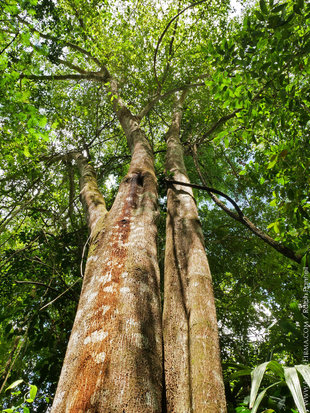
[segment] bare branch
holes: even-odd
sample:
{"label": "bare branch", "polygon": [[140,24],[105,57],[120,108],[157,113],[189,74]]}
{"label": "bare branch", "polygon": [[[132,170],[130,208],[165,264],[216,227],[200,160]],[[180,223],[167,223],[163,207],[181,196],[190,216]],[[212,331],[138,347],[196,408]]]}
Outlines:
{"label": "bare branch", "polygon": [[14,280],[15,283],[20,284],[26,284],[42,286],[51,290],[57,293],[59,292],[54,288],[48,285],[41,282],[31,281],[26,280],[24,281]]}
{"label": "bare branch", "polygon": [[56,301],[64,295],[80,281],[82,279],[79,279],[76,281],[63,292],[54,299],[49,302],[43,306],[39,309],[40,311],[44,309],[55,302]]}

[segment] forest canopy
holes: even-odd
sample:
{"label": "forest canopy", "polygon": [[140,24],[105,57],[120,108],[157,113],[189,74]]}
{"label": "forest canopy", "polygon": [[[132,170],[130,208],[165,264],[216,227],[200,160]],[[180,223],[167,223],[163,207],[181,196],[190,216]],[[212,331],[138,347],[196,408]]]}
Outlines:
{"label": "forest canopy", "polygon": [[[127,123],[135,122],[144,132],[154,163],[158,194],[157,233],[157,262],[160,272],[160,296],[162,304],[166,299],[164,294],[167,203],[167,192],[180,184],[173,161],[167,159],[170,131],[179,112],[180,116],[178,135],[186,172],[197,205],[206,252],[211,270],[220,341],[222,365],[228,412],[247,412],[251,385],[251,371],[260,364],[271,360],[286,366],[308,364],[308,277],[310,221],[309,172],[310,92],[310,4],[302,0],[243,2],[242,13],[235,15],[228,0],[179,1],[25,0],[3,0],[0,5],[1,20],[0,43],[0,195],[0,351],[1,403],[4,409],[19,405],[18,411],[46,412],[52,403],[79,300],[89,250],[92,243],[89,206],[83,197],[83,168],[92,168],[87,176],[94,176],[108,212],[128,175],[135,142],[126,132]],[[293,412],[297,405],[281,375],[280,384],[265,394],[259,411]],[[264,376],[263,389],[276,382],[276,367]],[[5,389],[16,380],[24,380],[12,389]],[[120,117],[126,112],[131,122]]]}

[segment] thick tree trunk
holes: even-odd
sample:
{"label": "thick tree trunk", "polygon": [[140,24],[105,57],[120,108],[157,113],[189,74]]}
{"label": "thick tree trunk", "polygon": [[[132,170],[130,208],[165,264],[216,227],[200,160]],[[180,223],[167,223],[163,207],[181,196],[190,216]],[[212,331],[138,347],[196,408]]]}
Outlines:
{"label": "thick tree trunk", "polygon": [[[163,329],[164,341],[165,376],[167,393],[167,411],[178,413],[218,413],[226,411],[224,388],[221,369],[217,322],[211,276],[205,251],[202,232],[195,202],[191,188],[179,185],[168,188],[165,263],[164,302]],[[183,95],[178,102],[174,112],[171,126],[167,134],[167,149],[166,168],[173,173],[173,179],[183,182],[189,182],[184,163],[182,146],[179,137]]]}
{"label": "thick tree trunk", "polygon": [[53,406],[52,413],[161,412],[162,386],[162,348],[159,274],[157,261],[156,240],[157,193],[151,149],[138,123],[128,110],[117,108],[117,113],[127,137],[128,143],[132,153],[132,160],[128,174],[123,180],[111,211],[107,213],[92,170],[80,156],[75,157],[81,173],[82,197],[87,208],[89,224],[91,231],[91,242],[80,300]]}

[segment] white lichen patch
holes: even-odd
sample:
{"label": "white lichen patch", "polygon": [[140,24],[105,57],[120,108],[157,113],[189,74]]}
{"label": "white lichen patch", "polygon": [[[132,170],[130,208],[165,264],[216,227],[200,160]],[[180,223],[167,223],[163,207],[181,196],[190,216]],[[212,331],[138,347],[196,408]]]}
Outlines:
{"label": "white lichen patch", "polygon": [[102,363],[104,362],[106,355],[106,353],[105,352],[101,352],[101,353],[95,355],[94,359],[97,364]]}
{"label": "white lichen patch", "polygon": [[152,396],[150,392],[146,392],[145,396],[146,398],[146,404],[151,407],[153,407],[153,400]]}
{"label": "white lichen patch", "polygon": [[90,263],[92,261],[96,262],[98,260],[98,256],[94,255],[93,255],[89,257],[87,261],[87,263]]}
{"label": "white lichen patch", "polygon": [[139,288],[141,293],[146,293],[151,292],[149,285],[146,284],[142,282],[140,283],[139,284]]}
{"label": "white lichen patch", "polygon": [[104,292],[107,292],[112,293],[114,291],[114,287],[111,285],[112,286],[108,286],[103,289]]}
{"label": "white lichen patch", "polygon": [[122,294],[126,294],[130,292],[130,288],[128,287],[122,287],[121,289],[120,287],[120,291]]}
{"label": "white lichen patch", "polygon": [[70,346],[67,348],[71,349],[71,347],[74,351],[76,346],[77,345],[79,340],[79,336],[78,332],[75,332],[71,334],[70,341]]}
{"label": "white lichen patch", "polygon": [[139,326],[140,323],[131,318],[127,320],[126,321],[126,325],[135,327]]}
{"label": "white lichen patch", "polygon": [[86,345],[90,343],[94,343],[102,341],[108,336],[108,333],[106,331],[102,330],[99,330],[95,331],[85,338],[84,343]]}
{"label": "white lichen patch", "polygon": [[101,276],[100,275],[100,280],[102,284],[105,284],[111,281],[112,277],[112,271],[110,270],[108,271],[107,272],[107,273]]}
{"label": "white lichen patch", "polygon": [[110,308],[110,306],[108,305],[103,305],[100,309],[102,312],[102,317],[105,313],[106,315],[106,313]]}
{"label": "white lichen patch", "polygon": [[126,271],[122,273],[121,276],[123,278],[127,278],[128,274],[128,272]]}
{"label": "white lichen patch", "polygon": [[148,339],[142,334],[138,332],[134,333],[132,333],[132,341],[135,346],[141,348],[146,348],[148,345]]}
{"label": "white lichen patch", "polygon": [[88,294],[87,298],[87,302],[88,304],[94,301],[94,300],[97,296],[98,295],[98,291],[94,291],[96,292],[92,292]]}

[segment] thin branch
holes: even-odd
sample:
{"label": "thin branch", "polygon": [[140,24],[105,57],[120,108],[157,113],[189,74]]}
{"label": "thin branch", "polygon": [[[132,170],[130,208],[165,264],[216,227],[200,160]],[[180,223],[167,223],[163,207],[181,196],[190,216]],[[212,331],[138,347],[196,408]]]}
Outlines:
{"label": "thin branch", "polygon": [[59,59],[61,58],[56,58],[55,61],[56,61],[61,64],[62,64],[67,67],[78,72],[79,73],[83,74],[87,74],[88,72],[81,68],[73,64],[72,63],[65,60]]}
{"label": "thin branch", "polygon": [[178,13],[169,21],[161,35],[158,40],[155,51],[154,56],[153,65],[154,75],[156,82],[160,90],[161,86],[161,85],[158,78],[156,68],[156,63],[159,47],[167,31],[173,22],[183,13],[187,10],[198,5],[207,1],[208,0],[201,0],[197,2],[190,5],[186,7]]}
{"label": "thin branch", "polygon": [[7,48],[13,43],[19,34],[19,32],[17,32],[12,40],[1,50],[0,55],[4,53]]}
{"label": "thin branch", "polygon": [[[253,232],[257,236],[265,242],[283,255],[291,259],[299,264],[301,261],[302,256],[296,253],[291,249],[278,242],[264,232],[253,224],[244,214],[233,200],[222,193],[218,193],[221,191],[216,191],[207,187],[201,187],[197,185],[194,187],[199,187],[208,191],[213,201],[223,210],[231,217],[245,226]],[[235,208],[238,213],[235,213],[228,208],[225,204],[216,197],[215,193],[223,196],[231,202]],[[196,151],[192,151],[193,158],[197,171],[202,182],[205,183],[205,181],[198,162]],[[183,182],[182,185],[186,185]]]}
{"label": "thin branch", "polygon": [[74,50],[78,51],[83,54],[89,57],[95,63],[101,68],[103,67],[102,63],[95,57],[89,52],[83,48],[71,42],[62,40],[50,35],[47,35],[32,27],[30,23],[23,19],[18,16],[17,17],[18,19],[21,23],[26,24],[31,32],[39,34],[42,38],[56,42],[56,43],[64,45],[69,47]]}
{"label": "thin branch", "polygon": [[41,282],[31,281],[26,280],[24,281],[14,280],[15,283],[20,284],[26,284],[42,286],[51,290],[57,293],[58,293],[57,289],[54,288],[48,285]]}
{"label": "thin branch", "polygon": [[20,76],[20,79],[25,79],[41,81],[58,80],[93,80],[101,82],[104,82],[106,79],[102,76],[101,72],[88,72],[90,73],[82,74],[76,74],[54,75],[27,75],[22,73]]}
{"label": "thin branch", "polygon": [[182,85],[170,90],[165,93],[161,95],[156,93],[153,97],[139,113],[136,117],[140,120],[150,112],[150,111],[158,101],[163,100],[173,94],[177,92],[200,86],[205,86],[205,83],[201,82],[200,83],[186,84]]}
{"label": "thin branch", "polygon": [[75,285],[81,280],[79,279],[76,281],[69,287],[63,292],[54,299],[49,302],[40,308],[39,311],[41,311],[47,307],[52,304],[60,298],[70,290]]}
{"label": "thin branch", "polygon": [[237,204],[234,200],[224,193],[211,187],[194,184],[190,183],[186,183],[181,181],[170,180],[167,179],[165,180],[168,185],[171,184],[176,184],[184,186],[186,186],[202,190],[206,190],[206,191],[215,193],[223,197],[229,201],[234,207],[237,210],[239,217],[243,217],[244,215],[243,213]]}

